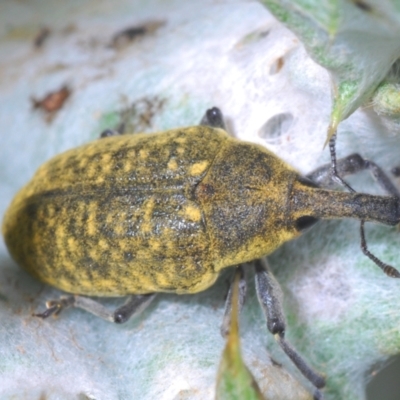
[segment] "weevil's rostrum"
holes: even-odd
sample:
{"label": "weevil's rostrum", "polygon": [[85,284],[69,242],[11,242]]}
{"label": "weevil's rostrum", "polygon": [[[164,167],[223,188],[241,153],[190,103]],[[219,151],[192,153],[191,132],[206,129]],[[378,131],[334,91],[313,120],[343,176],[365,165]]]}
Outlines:
{"label": "weevil's rostrum", "polygon": [[43,281],[71,293],[101,296],[118,296],[166,291],[181,293],[195,293],[212,285],[221,269],[265,256],[321,217],[353,217],[376,220],[391,224],[398,222],[399,216],[398,200],[394,198],[344,193],[320,189],[300,176],[276,156],[260,146],[231,139],[224,130],[205,126],[198,126],[154,134],[124,135],[101,139],[59,155],[40,167],[33,179],[18,193],[6,214],[3,225],[5,241],[14,259],[22,266]]}

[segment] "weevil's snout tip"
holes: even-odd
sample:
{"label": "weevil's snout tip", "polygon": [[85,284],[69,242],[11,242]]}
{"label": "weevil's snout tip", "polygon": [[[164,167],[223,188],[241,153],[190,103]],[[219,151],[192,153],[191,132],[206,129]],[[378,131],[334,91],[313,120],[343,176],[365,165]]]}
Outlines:
{"label": "weevil's snout tip", "polygon": [[391,225],[399,225],[400,223],[400,197],[393,197],[394,201],[394,206],[393,221]]}
{"label": "weevil's snout tip", "polygon": [[376,218],[371,219],[385,224],[391,226],[400,225],[400,197],[387,197],[383,196],[379,202],[371,205],[373,206],[369,209],[371,214],[375,214]]}

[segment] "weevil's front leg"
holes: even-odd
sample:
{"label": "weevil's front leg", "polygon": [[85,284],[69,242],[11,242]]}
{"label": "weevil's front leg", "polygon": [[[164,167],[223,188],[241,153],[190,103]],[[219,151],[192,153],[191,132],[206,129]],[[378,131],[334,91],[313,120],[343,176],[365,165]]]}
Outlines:
{"label": "weevil's front leg", "polygon": [[[257,295],[265,315],[267,322],[267,329],[273,334],[275,339],[283,350],[296,366],[299,370],[318,390],[325,386],[325,378],[321,375],[313,370],[289,343],[284,339],[286,323],[282,307],[282,292],[278,283],[268,267],[267,261],[263,259],[255,261],[255,268],[256,272],[255,279]],[[321,398],[322,394],[317,390],[315,394],[315,398]]]}
{"label": "weevil's front leg", "polygon": [[200,122],[200,125],[209,126],[211,127],[224,129],[226,132],[226,126],[224,120],[223,115],[220,109],[216,107],[207,110]]}
{"label": "weevil's front leg", "polygon": [[156,295],[157,294],[147,294],[145,295],[135,295],[129,296],[127,300],[124,304],[113,311],[111,311],[105,307],[99,302],[87,297],[75,295],[63,296],[58,300],[54,300],[46,302],[47,310],[41,313],[33,315],[42,318],[47,318],[52,315],[57,315],[64,309],[70,307],[81,308],[91,313],[108,321],[116,323],[124,323],[134,316],[138,315],[149,305]]}
{"label": "weevil's front leg", "polygon": [[[229,334],[229,330],[231,322],[232,306],[232,302],[233,290],[235,279],[233,279],[230,286],[226,300],[225,304],[225,308],[223,320],[220,330],[222,336],[225,337]],[[239,265],[235,271],[235,275],[239,273],[239,282],[238,305],[238,314],[240,314],[244,304],[246,296],[247,290],[245,271],[242,265]]]}
{"label": "weevil's front leg", "polygon": [[[394,196],[400,197],[400,193],[391,181],[387,174],[374,162],[365,159],[358,154],[354,153],[344,158],[337,160],[337,171],[339,175],[343,177],[357,173],[361,171],[368,170],[372,176],[382,188],[386,192]],[[331,168],[331,164],[325,164],[307,175],[305,176],[321,187],[330,188],[336,186],[337,182],[332,177]]]}

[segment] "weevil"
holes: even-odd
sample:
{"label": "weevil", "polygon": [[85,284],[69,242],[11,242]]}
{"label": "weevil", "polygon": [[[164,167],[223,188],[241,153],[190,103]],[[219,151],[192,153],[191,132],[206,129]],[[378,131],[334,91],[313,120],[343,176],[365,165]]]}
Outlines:
{"label": "weevil", "polygon": [[[213,284],[222,270],[254,261],[257,294],[266,317],[268,329],[299,369],[316,386],[316,397],[321,397],[318,388],[324,387],[324,378],[310,367],[284,338],[285,320],[281,306],[279,287],[263,258],[288,240],[294,239],[321,219],[348,217],[394,225],[400,223],[400,199],[396,190],[384,179],[379,179],[392,196],[379,196],[326,189],[322,187],[329,181],[329,167],[323,167],[305,177],[262,146],[237,140],[227,134],[222,114],[218,108],[208,109],[199,126],[175,129],[155,134],[122,135],[108,130],[98,140],[58,155],[40,167],[30,182],[19,191],[6,212],[3,223],[3,233],[8,250],[16,262],[40,280],[71,294],[47,303],[47,310],[37,315],[45,318],[69,306],[80,307],[112,322],[121,323],[136,315],[160,292],[191,294],[205,290]],[[344,174],[368,168],[378,177],[384,177],[382,169],[356,155],[338,161],[338,170]],[[130,296],[125,304],[111,312],[99,303],[85,296]],[[231,296],[229,293],[221,332],[226,335],[231,309]],[[400,278],[399,271],[378,260],[383,271],[390,276]],[[246,289],[243,278],[240,286],[239,307],[243,304]]]}

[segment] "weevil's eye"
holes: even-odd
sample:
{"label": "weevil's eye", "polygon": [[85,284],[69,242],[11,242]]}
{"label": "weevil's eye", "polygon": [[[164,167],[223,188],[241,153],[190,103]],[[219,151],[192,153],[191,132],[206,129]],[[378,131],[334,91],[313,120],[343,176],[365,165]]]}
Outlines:
{"label": "weevil's eye", "polygon": [[301,232],[307,229],[312,226],[319,221],[319,219],[311,216],[302,216],[295,221],[295,226],[298,231]]}

